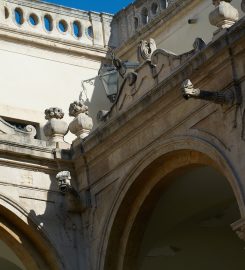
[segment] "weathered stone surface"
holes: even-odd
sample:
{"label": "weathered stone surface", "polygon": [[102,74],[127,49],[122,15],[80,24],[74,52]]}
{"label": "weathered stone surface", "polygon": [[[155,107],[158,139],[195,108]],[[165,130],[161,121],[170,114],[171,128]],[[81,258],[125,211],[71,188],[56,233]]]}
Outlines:
{"label": "weathered stone surface", "polygon": [[48,121],[43,128],[45,136],[51,141],[54,142],[64,142],[64,136],[67,134],[68,130],[68,125],[65,121],[61,120],[64,116],[64,114],[62,110],[58,108],[54,107],[53,107],[46,110],[45,111],[45,119],[49,120]]}
{"label": "weathered stone surface", "polygon": [[222,1],[218,0],[220,1],[213,1],[214,7],[215,5],[215,10],[210,13],[209,18],[211,24],[219,28],[219,30],[228,28],[232,26],[239,18],[239,15],[238,10],[233,7],[230,3],[232,1]]}
{"label": "weathered stone surface", "polygon": [[236,232],[237,236],[242,240],[245,241],[245,219],[242,219],[238,220],[239,221],[232,223],[234,224],[231,224],[232,229]]}
{"label": "weathered stone surface", "polygon": [[0,117],[0,134],[15,135],[21,137],[21,136],[25,136],[30,138],[34,138],[35,137],[37,132],[34,126],[30,125],[25,126],[25,127],[23,130],[16,127],[10,124],[4,120]]}
{"label": "weathered stone surface", "polygon": [[88,116],[88,107],[81,101],[74,101],[74,102],[70,104],[69,111],[69,115],[75,117],[73,121],[69,124],[69,130],[79,138],[83,138],[82,139],[88,136],[93,126],[93,122],[91,118],[91,117]]}
{"label": "weathered stone surface", "polygon": [[245,1],[243,0],[242,0],[241,7],[243,11],[244,13],[245,11]]}

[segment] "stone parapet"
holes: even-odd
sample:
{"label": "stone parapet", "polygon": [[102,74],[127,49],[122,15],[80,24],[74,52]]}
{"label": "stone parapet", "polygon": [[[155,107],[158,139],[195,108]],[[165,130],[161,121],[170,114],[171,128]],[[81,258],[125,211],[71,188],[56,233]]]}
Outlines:
{"label": "stone parapet", "polygon": [[100,47],[105,48],[108,44],[108,33],[110,33],[110,24],[112,19],[112,15],[103,13],[90,12],[73,9],[37,1],[25,0],[21,1],[11,0],[4,1],[0,0],[0,28],[10,28],[12,32],[23,32],[31,36],[44,36],[46,40],[53,39],[51,40],[57,39],[61,42],[74,42],[78,45]]}
{"label": "stone parapet", "polygon": [[[124,42],[126,42],[130,38],[140,31],[147,25],[157,18],[162,16],[159,15],[166,10],[170,6],[175,2],[179,2],[176,0],[152,0],[146,1],[138,0],[128,6],[124,9],[117,13],[114,18],[113,25],[113,30],[117,29],[117,32],[120,33],[116,38],[111,41],[113,44],[113,40],[117,40],[120,46]],[[112,34],[116,35],[116,31],[113,31]]]}

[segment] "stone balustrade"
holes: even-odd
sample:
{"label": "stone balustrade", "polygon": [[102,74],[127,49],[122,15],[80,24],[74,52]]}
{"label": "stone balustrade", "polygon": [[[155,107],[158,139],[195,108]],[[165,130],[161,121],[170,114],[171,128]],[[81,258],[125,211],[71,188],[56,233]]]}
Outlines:
{"label": "stone balustrade", "polygon": [[12,28],[37,35],[42,35],[46,38],[56,38],[88,45],[106,47],[108,44],[110,36],[110,26],[113,16],[105,13],[87,12],[46,3],[36,1],[24,0],[20,1],[12,0],[0,0],[0,28]]}
{"label": "stone balustrade", "polygon": [[[115,15],[115,19],[113,22],[113,28],[112,35],[117,37],[112,40],[116,40],[119,42],[115,45],[119,45],[126,41],[136,33],[140,31],[143,27],[147,25],[163,11],[167,9],[170,5],[177,0],[148,0],[150,1],[137,0],[119,12]],[[118,36],[117,33],[121,33]]]}

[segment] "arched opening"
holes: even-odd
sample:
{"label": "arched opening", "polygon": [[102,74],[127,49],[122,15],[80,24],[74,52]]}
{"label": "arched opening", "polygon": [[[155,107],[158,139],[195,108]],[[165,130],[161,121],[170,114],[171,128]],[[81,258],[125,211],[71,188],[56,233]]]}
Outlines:
{"label": "arched opening", "polygon": [[153,2],[151,6],[151,11],[153,15],[156,15],[158,12],[158,4],[155,2]]}
{"label": "arched opening", "polygon": [[1,194],[0,195],[0,213],[1,211],[0,220],[0,269],[17,270],[39,270],[43,269],[56,270],[61,269],[60,264],[62,262],[47,237],[37,226],[33,220],[29,218],[28,214],[15,202]]}
{"label": "arched opening", "polygon": [[232,230],[230,224],[239,219],[239,210],[232,190],[227,180],[219,173],[212,168],[206,166],[204,167],[193,168],[179,174],[168,177],[168,182],[163,189],[161,196],[147,222],[137,258],[137,269],[141,270],[160,269],[176,270],[184,268],[189,270],[200,269],[198,270],[232,269],[241,270],[245,268],[244,251],[244,244]]}
{"label": "arched opening", "polygon": [[139,25],[139,21],[137,17],[134,17],[134,27],[136,31]]}
{"label": "arched opening", "polygon": [[[149,156],[128,176],[118,196],[115,204],[111,213],[112,222],[108,222],[109,233],[104,233],[107,238],[105,261],[100,263],[108,270],[133,270],[164,269],[173,270],[182,269],[185,263],[185,269],[231,269],[230,263],[236,260],[236,270],[243,269],[245,265],[243,260],[244,244],[232,230],[230,225],[240,218],[244,211],[241,192],[239,186],[228,166],[221,156],[210,148],[206,148],[199,143],[199,147],[204,151],[208,151],[214,159],[203,153],[192,150],[174,150],[158,156],[154,159],[155,155]],[[160,151],[166,151],[172,147],[177,148],[179,143],[183,148],[183,142],[175,142],[171,144],[167,143]],[[230,252],[231,246],[234,252]],[[205,267],[201,268],[202,262]]]}
{"label": "arched opening", "polygon": [[147,8],[143,8],[141,12],[141,17],[143,25],[147,24],[149,21],[149,16]]}
{"label": "arched opening", "polygon": [[0,267],[1,269],[14,270],[26,270],[25,266],[23,264],[20,260],[11,249],[11,248],[6,245],[1,239],[0,241]]}
{"label": "arched opening", "polygon": [[168,0],[161,0],[161,5],[162,9],[166,9],[167,8],[169,3],[168,4]]}

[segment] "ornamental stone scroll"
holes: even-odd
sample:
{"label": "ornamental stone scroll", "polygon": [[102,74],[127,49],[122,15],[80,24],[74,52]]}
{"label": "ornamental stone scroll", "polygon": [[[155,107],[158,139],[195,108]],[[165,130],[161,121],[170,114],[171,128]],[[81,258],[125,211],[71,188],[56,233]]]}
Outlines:
{"label": "ornamental stone scroll", "polygon": [[151,59],[151,57],[154,51],[157,49],[156,44],[154,39],[150,38],[149,41],[145,40],[141,40],[138,46],[137,57],[138,55],[138,62],[141,64],[145,62],[146,61],[150,61]]}

